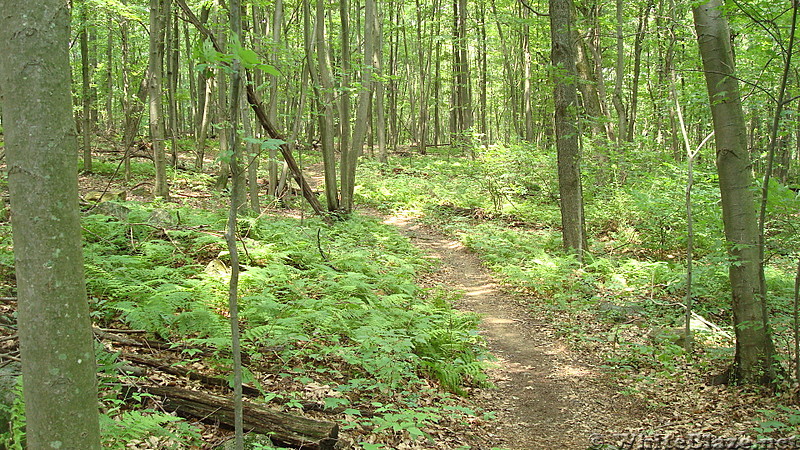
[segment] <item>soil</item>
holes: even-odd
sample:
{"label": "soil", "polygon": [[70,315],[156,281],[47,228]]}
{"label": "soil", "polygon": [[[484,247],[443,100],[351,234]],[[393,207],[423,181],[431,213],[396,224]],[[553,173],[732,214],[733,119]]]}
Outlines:
{"label": "soil", "polygon": [[439,268],[426,279],[426,283],[464,292],[463,298],[456,306],[462,310],[475,312],[481,316],[480,331],[497,362],[489,373],[495,388],[480,389],[474,394],[477,403],[496,414],[497,420],[492,422],[488,431],[494,447],[513,449],[586,449],[593,444],[597,437],[639,428],[648,410],[633,399],[620,393],[622,386],[615,385],[599,368],[600,361],[574,351],[556,335],[558,330],[544,318],[538,317],[520,296],[504,290],[475,256],[460,243],[407,217],[392,216],[385,219],[385,223],[396,226],[418,247],[440,262]]}

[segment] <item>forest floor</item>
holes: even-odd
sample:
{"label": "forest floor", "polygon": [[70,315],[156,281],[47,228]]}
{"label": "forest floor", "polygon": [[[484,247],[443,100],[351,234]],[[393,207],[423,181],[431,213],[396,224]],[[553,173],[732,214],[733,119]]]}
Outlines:
{"label": "forest floor", "polygon": [[[480,333],[494,359],[488,371],[492,387],[474,388],[463,401],[495,415],[496,420],[478,421],[466,429],[450,430],[464,443],[468,442],[479,450],[502,449],[601,449],[601,443],[637,442],[623,448],[712,448],[656,445],[645,446],[645,435],[654,436],[751,436],[763,409],[776,410],[781,401],[772,393],[753,389],[706,385],[706,378],[714,368],[676,363],[672,374],[654,373],[645,367],[629,372],[610,371],[608,358],[618,341],[607,342],[608,330],[596,324],[598,318],[584,312],[570,311],[570,317],[562,317],[540,299],[506,285],[494,277],[478,256],[452,236],[425,223],[421,218],[402,213],[384,214],[362,207],[359,212],[378,217],[385,223],[396,227],[436,263],[436,269],[422,275],[421,283],[425,286],[463,294],[456,302],[456,308],[480,315]],[[210,207],[221,201],[191,183],[175,180],[173,187],[176,203]],[[81,176],[81,193],[86,198],[90,192],[103,192],[109,187],[107,175]],[[320,185],[323,178],[317,164],[305,169],[311,185]],[[576,320],[581,323],[585,339],[577,343],[574,330],[564,329]],[[220,429],[207,429],[212,441],[221,442],[230,434]],[[128,199],[147,201],[147,196],[139,198],[130,187],[114,182],[112,187],[130,191]],[[429,442],[423,448],[452,448]],[[277,213],[290,215],[298,211],[285,210]],[[744,446],[714,448],[754,448]]]}
{"label": "forest floor", "polygon": [[498,447],[513,449],[586,449],[600,436],[638,428],[647,410],[632,397],[621,395],[621,388],[599,369],[600,360],[573,351],[557,337],[554,325],[543,317],[538,317],[511,292],[504,290],[476,257],[460,243],[406,216],[395,215],[385,218],[385,223],[396,226],[416,245],[441,264],[422,281],[426,284],[463,292],[463,298],[456,306],[460,309],[481,315],[480,331],[496,361],[490,371],[491,380],[496,387],[478,390],[475,400],[485,408],[498,413],[490,437]]}

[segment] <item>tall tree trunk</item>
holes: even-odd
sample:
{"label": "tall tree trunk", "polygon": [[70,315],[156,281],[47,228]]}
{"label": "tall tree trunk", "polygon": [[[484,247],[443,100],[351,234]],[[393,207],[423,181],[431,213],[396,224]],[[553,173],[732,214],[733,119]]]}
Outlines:
{"label": "tall tree trunk", "polygon": [[722,11],[720,0],[711,0],[693,8],[693,13],[708,91],[715,133],[717,161],[725,233],[731,259],[729,271],[732,290],[736,348],[734,363],[729,373],[730,380],[748,383],[766,383],[775,380],[777,367],[774,359],[775,351],[768,322],[765,293],[760,282],[763,266],[759,253],[756,207],[753,195],[753,180],[747,149],[745,124],[737,80],[734,76],[734,61],[728,23]]}
{"label": "tall tree trunk", "polygon": [[84,172],[91,173],[92,169],[92,160],[91,137],[93,130],[91,118],[92,96],[90,86],[90,81],[92,76],[89,62],[88,27],[88,5],[84,3],[83,6],[82,18],[83,22],[80,34],[81,66],[82,92],[82,125],[83,167]]}
{"label": "tall tree trunk", "polygon": [[563,243],[565,250],[574,253],[581,262],[588,243],[585,232],[580,163],[579,131],[577,125],[577,101],[575,57],[575,50],[572,29],[572,0],[549,0],[552,50],[551,57],[554,73],[555,134],[558,157],[558,172]]}
{"label": "tall tree trunk", "polygon": [[[282,39],[283,19],[284,15],[283,6],[283,0],[276,0],[275,2],[272,26],[272,42],[275,49],[280,48]],[[268,170],[269,179],[268,177],[269,194],[273,196],[278,196],[278,174],[277,149],[271,147],[269,151]],[[277,111],[278,99],[278,77],[272,77],[270,81],[270,94],[268,114],[273,124],[279,124]]]}
{"label": "tall tree trunk", "polygon": [[375,82],[375,100],[374,105],[376,126],[375,127],[378,149],[378,161],[384,164],[388,163],[386,128],[385,99],[385,84],[383,80],[383,38],[382,19],[379,10],[375,16],[375,22],[374,27],[376,31],[375,56],[374,61],[376,78]]}
{"label": "tall tree trunk", "polygon": [[164,53],[163,43],[164,29],[164,0],[150,0],[150,30],[149,53],[149,66],[148,70],[149,80],[148,86],[150,119],[149,119],[155,169],[155,179],[154,196],[169,199],[169,190],[167,182],[164,140],[165,142],[165,128],[162,107],[162,72]]}
{"label": "tall tree trunk", "polygon": [[345,161],[349,160],[351,127],[351,117],[350,113],[351,103],[350,93],[351,61],[349,13],[350,14],[349,0],[341,0],[338,2],[341,27],[341,70],[339,100],[339,146],[341,154],[340,177],[341,182],[344,183],[347,176],[347,169]]}
{"label": "tall tree trunk", "polygon": [[453,36],[454,105],[453,104],[454,113],[453,142],[458,142],[463,152],[469,145],[470,138],[469,134],[473,125],[473,118],[470,87],[470,74],[468,56],[468,43],[466,22],[468,17],[466,0],[453,0],[453,7],[454,11]]}
{"label": "tall tree trunk", "polygon": [[617,113],[618,119],[618,129],[617,133],[619,142],[627,139],[628,133],[627,111],[624,104],[622,91],[623,87],[624,61],[624,46],[623,23],[623,12],[624,4],[623,0],[616,0],[616,39],[617,43],[616,48],[617,52],[615,70],[615,84],[613,96],[613,103]]}
{"label": "tall tree trunk", "polygon": [[171,146],[171,166],[177,169],[178,161],[178,108],[177,95],[179,72],[179,36],[178,19],[177,14],[173,12],[171,6],[165,18],[167,20],[166,25],[167,47],[166,54],[168,105],[168,128]]}
{"label": "tall tree trunk", "polygon": [[[198,71],[197,80],[197,84],[198,94],[195,121],[196,158],[195,163],[195,169],[202,172],[205,156],[205,148],[210,118],[210,112],[212,96],[212,89],[210,75],[210,69],[206,68]],[[208,21],[210,14],[210,8],[204,6],[198,19],[203,26]],[[204,35],[201,39],[201,43],[206,40]]]}
{"label": "tall tree trunk", "polygon": [[95,353],[85,285],[75,157],[78,151],[70,90],[69,33],[69,10],[63,0],[20,1],[0,0],[0,54],[4,55],[0,68],[6,153],[17,288],[18,334],[24,384],[27,449],[100,449]]}
{"label": "tall tree trunk", "polygon": [[321,138],[325,179],[325,187],[328,211],[335,211],[339,209],[339,204],[334,147],[334,120],[335,112],[333,96],[333,85],[325,33],[325,8],[323,0],[316,0],[316,21],[315,28],[317,69],[310,72],[316,77],[315,84],[321,87],[317,97],[319,113],[319,126]]}
{"label": "tall tree trunk", "polygon": [[634,136],[638,102],[638,92],[641,68],[641,55],[643,47],[643,42],[649,21],[650,3],[642,6],[643,10],[639,17],[639,23],[635,40],[634,49],[634,64],[632,85],[631,90],[630,105],[627,134],[627,141],[632,142]]}
{"label": "tall tree trunk", "polygon": [[[526,20],[521,36],[522,42],[523,85],[522,94],[524,117],[524,136],[526,141],[531,142],[534,140],[534,118],[532,94],[532,58],[530,48],[530,27]],[[523,9],[523,20],[528,19],[530,15],[528,9]]]}
{"label": "tall tree trunk", "polygon": [[106,131],[110,133],[114,130],[115,126],[113,114],[114,84],[114,62],[113,58],[114,52],[114,41],[112,32],[113,28],[113,17],[110,11],[107,15],[107,31],[106,54],[106,80],[105,125]]}
{"label": "tall tree trunk", "polygon": [[487,119],[487,110],[489,83],[488,82],[488,54],[486,24],[486,7],[485,3],[481,3],[479,7],[479,16],[480,20],[479,29],[479,36],[480,40],[479,51],[480,77],[480,85],[479,89],[480,93],[479,106],[479,126],[480,138],[483,145],[488,145],[490,141]]}
{"label": "tall tree trunk", "polygon": [[374,49],[377,31],[374,29],[376,9],[375,0],[366,0],[365,4],[364,37],[364,66],[361,81],[361,89],[359,93],[355,127],[352,138],[352,145],[347,160],[342,159],[342,169],[341,207],[345,213],[351,213],[354,206],[353,196],[354,192],[356,167],[364,146],[369,119],[369,114],[372,91],[371,87],[374,57]]}
{"label": "tall tree trunk", "polygon": [[[229,282],[229,317],[231,333],[232,359],[235,442],[235,450],[243,450],[244,429],[243,424],[242,371],[242,361],[240,343],[240,332],[238,298],[239,261],[236,236],[237,216],[242,205],[241,200],[243,196],[243,178],[239,160],[241,156],[238,134],[238,130],[240,115],[241,88],[243,79],[241,75],[242,67],[238,58],[234,58],[232,64],[228,121],[230,128],[228,133],[230,154],[228,162],[232,179],[232,186],[228,219],[225,237],[230,255],[231,265],[231,274]],[[229,0],[229,15],[231,33],[238,43],[243,43],[242,34],[241,0]]]}

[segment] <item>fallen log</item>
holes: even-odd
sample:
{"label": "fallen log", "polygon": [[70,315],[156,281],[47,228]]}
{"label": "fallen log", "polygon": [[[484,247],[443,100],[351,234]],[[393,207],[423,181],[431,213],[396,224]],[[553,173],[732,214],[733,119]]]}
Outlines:
{"label": "fallen log", "polygon": [[[191,370],[181,367],[170,365],[159,360],[129,353],[121,353],[120,357],[124,360],[134,363],[151,367],[157,370],[177,376],[187,378],[190,380],[197,381],[204,385],[230,389],[229,381],[223,378],[208,376],[196,371]],[[243,385],[243,394],[255,397],[261,396],[261,392],[257,389],[248,385]]]}
{"label": "fallen log", "polygon": [[[338,425],[332,422],[321,421],[272,410],[244,401],[244,427],[246,431],[270,436],[275,445],[279,445],[307,449],[332,450],[338,439]],[[234,426],[233,400],[197,391],[171,386],[141,386],[140,388],[153,395],[162,398],[164,408],[169,411],[175,411],[178,415],[198,418],[206,422],[217,423],[230,428]]]}

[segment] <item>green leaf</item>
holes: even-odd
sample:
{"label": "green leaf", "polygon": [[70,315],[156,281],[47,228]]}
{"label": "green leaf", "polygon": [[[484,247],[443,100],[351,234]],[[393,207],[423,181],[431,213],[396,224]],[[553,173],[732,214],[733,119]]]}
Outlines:
{"label": "green leaf", "polygon": [[324,398],[324,409],[333,409],[339,406],[345,405],[349,404],[349,400],[345,398],[329,397]]}
{"label": "green leaf", "polygon": [[276,76],[280,76],[281,74],[274,66],[267,64],[258,64],[256,67],[271,75]]}
{"label": "green leaf", "polygon": [[261,64],[260,58],[256,52],[250,49],[243,48],[239,48],[237,51],[237,55],[244,66],[249,68]]}

